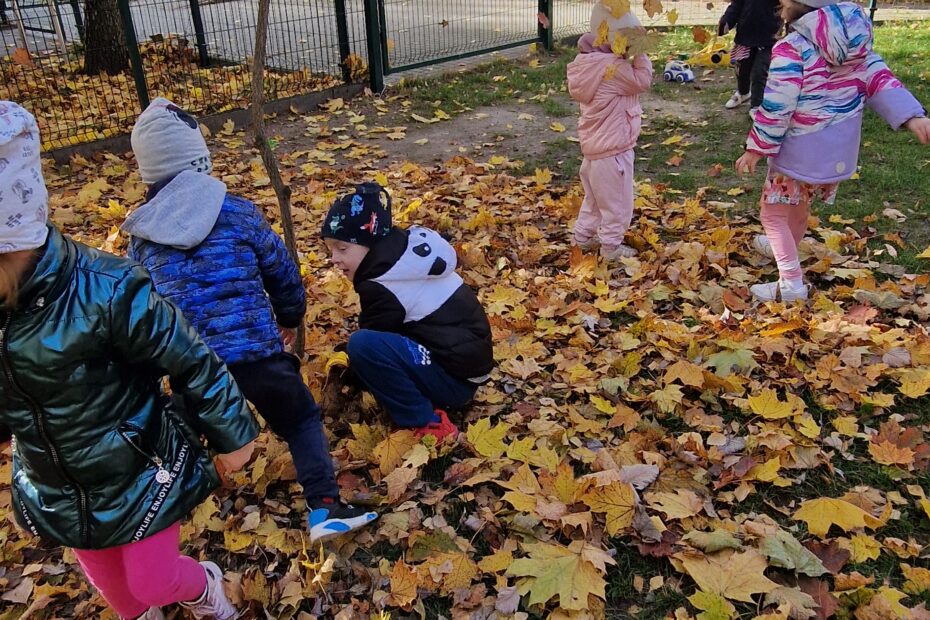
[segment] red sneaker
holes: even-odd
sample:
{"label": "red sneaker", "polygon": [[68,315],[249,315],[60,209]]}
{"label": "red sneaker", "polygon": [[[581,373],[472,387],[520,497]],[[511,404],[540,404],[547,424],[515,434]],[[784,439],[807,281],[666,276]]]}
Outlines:
{"label": "red sneaker", "polygon": [[446,412],[437,408],[434,413],[440,418],[438,422],[432,422],[416,430],[416,435],[419,439],[426,435],[432,435],[437,439],[437,443],[442,442],[445,438],[449,437],[456,440],[460,432],[458,428],[450,421]]}

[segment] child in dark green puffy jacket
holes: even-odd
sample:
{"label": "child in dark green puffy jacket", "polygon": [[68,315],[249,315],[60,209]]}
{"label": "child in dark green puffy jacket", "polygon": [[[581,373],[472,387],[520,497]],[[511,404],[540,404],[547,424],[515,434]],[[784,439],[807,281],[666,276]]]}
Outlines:
{"label": "child in dark green puffy jacket", "polygon": [[[36,535],[73,549],[87,576],[121,618],[164,618],[160,607],[179,602],[196,618],[232,619],[237,614],[223,592],[223,572],[212,562],[199,563],[179,553],[180,520],[209,495],[220,482],[217,469],[238,471],[250,458],[258,428],[230,374],[177,309],[157,294],[147,273],[138,265],[73,242],[47,223],[48,194],[41,174],[39,132],[33,116],[16,104],[0,100],[0,222],[0,318],[0,443],[13,438],[12,502],[19,525]],[[170,411],[160,383],[166,375],[187,404],[183,417]],[[200,438],[206,438],[210,451],[219,453],[216,466]]]}

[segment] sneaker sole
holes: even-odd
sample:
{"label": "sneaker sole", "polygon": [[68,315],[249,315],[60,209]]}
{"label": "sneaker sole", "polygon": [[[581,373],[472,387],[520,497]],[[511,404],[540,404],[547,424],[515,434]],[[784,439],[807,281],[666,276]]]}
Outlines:
{"label": "sneaker sole", "polygon": [[[215,579],[219,582],[221,588],[223,588],[224,578],[224,574],[221,568],[213,562],[209,561],[205,561],[200,563],[204,570],[212,574]],[[229,602],[227,596],[227,602],[231,610],[231,615],[215,616],[216,620],[235,620],[241,616],[240,612]]]}
{"label": "sneaker sole", "polygon": [[357,517],[349,519],[328,519],[318,524],[312,526],[309,531],[310,539],[313,543],[324,541],[359,529],[373,522],[378,518],[378,514],[373,511]]}

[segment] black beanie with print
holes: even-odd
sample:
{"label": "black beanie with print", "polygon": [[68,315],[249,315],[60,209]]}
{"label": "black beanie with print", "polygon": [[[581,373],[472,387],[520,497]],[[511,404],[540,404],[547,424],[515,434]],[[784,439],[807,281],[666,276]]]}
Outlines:
{"label": "black beanie with print", "polygon": [[392,228],[391,198],[385,189],[377,183],[369,182],[357,186],[353,194],[345,195],[336,200],[327,214],[322,229],[322,237],[339,240],[367,247],[371,247],[379,240],[389,234]]}

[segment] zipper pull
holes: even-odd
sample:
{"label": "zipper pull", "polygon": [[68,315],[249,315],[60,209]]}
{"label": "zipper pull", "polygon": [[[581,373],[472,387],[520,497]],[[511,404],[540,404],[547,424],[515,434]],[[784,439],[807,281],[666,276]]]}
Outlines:
{"label": "zipper pull", "polygon": [[163,466],[163,462],[161,458],[157,457],[152,458],[152,462],[155,464],[158,469],[155,478],[156,482],[160,484],[164,484],[168,483],[171,479],[171,475]]}

